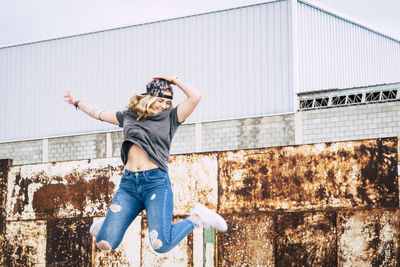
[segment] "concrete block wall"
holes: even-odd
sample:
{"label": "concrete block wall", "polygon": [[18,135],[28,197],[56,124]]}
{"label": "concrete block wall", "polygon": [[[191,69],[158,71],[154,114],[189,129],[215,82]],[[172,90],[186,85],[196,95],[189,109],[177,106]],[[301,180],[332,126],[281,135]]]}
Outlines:
{"label": "concrete block wall", "polygon": [[277,146],[290,145],[294,144],[294,118],[293,114],[281,115],[267,116],[243,119],[221,121],[217,123],[213,122],[205,123],[202,124],[202,132],[203,136],[202,141],[202,151],[220,151],[242,149],[267,147],[272,146]]}
{"label": "concrete block wall", "polygon": [[397,136],[400,135],[400,103],[396,101],[390,102],[369,104],[330,108],[301,111],[302,129],[302,143],[306,144],[309,143],[351,140]]}
{"label": "concrete block wall", "polygon": [[176,154],[191,153],[196,152],[196,124],[185,124],[181,126],[180,126],[175,134],[174,138],[171,145],[171,154]]}
{"label": "concrete block wall", "polygon": [[28,141],[20,141],[14,142],[0,143],[0,159],[8,158],[14,160],[14,164],[20,164],[39,163],[43,161],[43,155],[42,151],[43,151],[42,147],[43,143],[42,140],[30,140]]}
{"label": "concrete block wall", "polygon": [[[294,144],[294,118],[293,114],[278,115],[259,117],[244,119],[236,119],[203,123],[189,124],[184,124],[177,130],[171,146],[171,154],[178,154],[211,151],[222,151],[236,149],[257,148],[261,147],[287,145]],[[0,158],[12,158],[15,165],[24,164],[46,162],[57,162],[71,160],[89,159],[111,157],[116,157],[120,156],[120,149],[123,139],[123,132],[120,130],[107,133],[98,133],[50,138],[27,141],[0,143]]]}
{"label": "concrete block wall", "polygon": [[227,219],[229,230],[224,233],[197,229],[186,238],[173,250],[165,254],[156,254],[149,246],[146,214],[142,213],[130,227],[120,248],[110,253],[98,251],[88,233],[91,222],[104,215],[118,186],[123,169],[118,157],[99,159],[12,166],[9,160],[0,160],[0,196],[6,196],[0,211],[1,266],[167,266],[386,266],[400,266],[399,150],[398,138],[385,138],[356,141],[323,143],[317,144],[177,155],[171,156],[170,171],[175,203],[175,221],[188,215],[193,204],[198,201],[217,211]]}
{"label": "concrete block wall", "polygon": [[101,133],[97,134],[88,134],[76,136],[61,137],[57,138],[52,138],[48,139],[48,157],[47,161],[57,162],[60,161],[73,160],[93,158],[101,158],[106,157],[106,133]]}
{"label": "concrete block wall", "polygon": [[[364,139],[396,136],[400,136],[400,106],[398,101],[392,102],[378,103],[300,111],[295,114],[284,114],[241,119],[237,119],[182,125],[177,131],[171,147],[171,154],[181,154],[186,153],[220,151],[290,145],[351,140],[360,140]],[[0,143],[0,158],[12,158],[15,165],[22,164],[111,157],[119,157],[123,136],[122,131],[114,131],[107,133],[98,133],[43,139]]]}

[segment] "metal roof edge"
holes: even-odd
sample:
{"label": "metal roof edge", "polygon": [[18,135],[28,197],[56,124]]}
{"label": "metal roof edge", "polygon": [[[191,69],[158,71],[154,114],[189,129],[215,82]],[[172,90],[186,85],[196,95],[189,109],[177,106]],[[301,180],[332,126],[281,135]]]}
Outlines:
{"label": "metal roof edge", "polygon": [[363,90],[361,89],[370,90],[393,89],[395,87],[400,87],[400,82],[392,82],[394,83],[377,84],[360,86],[348,88],[334,88],[318,90],[313,91],[301,92],[297,93],[298,97],[315,94],[326,93],[337,92],[341,91],[358,90]]}
{"label": "metal roof edge", "polygon": [[[101,30],[90,32],[75,34],[47,39],[23,43],[8,45],[4,46],[0,46],[0,50],[10,48],[21,46],[34,44],[58,40],[63,39],[73,38],[82,36],[94,34],[123,29],[136,27],[153,24],[169,21],[188,18],[216,13],[229,11],[244,8],[267,4],[275,2],[283,2],[280,0],[267,0],[262,2],[254,4],[235,7],[217,10],[209,11],[202,13],[187,15],[153,21],[144,22],[131,25]],[[289,1],[287,0],[282,0],[284,1]]]}
{"label": "metal roof edge", "polygon": [[322,4],[313,2],[312,0],[298,0],[298,3],[299,2],[322,11],[326,13],[334,16],[338,18],[346,21],[370,31],[375,33],[384,37],[400,43],[400,39],[398,39],[380,31],[375,29],[370,26],[363,25],[364,23],[365,22],[360,22],[351,16],[340,11],[338,11],[330,7],[328,7]]}

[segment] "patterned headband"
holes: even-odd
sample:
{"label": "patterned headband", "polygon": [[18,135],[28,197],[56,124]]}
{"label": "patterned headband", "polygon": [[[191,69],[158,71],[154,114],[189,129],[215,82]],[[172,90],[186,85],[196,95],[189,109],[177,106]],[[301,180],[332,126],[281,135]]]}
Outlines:
{"label": "patterned headband", "polygon": [[[146,94],[158,97],[161,97],[173,100],[173,90],[170,83],[168,81],[161,79],[154,79],[148,83],[146,87]],[[169,95],[164,94],[163,91],[167,91],[171,92],[171,96]]]}

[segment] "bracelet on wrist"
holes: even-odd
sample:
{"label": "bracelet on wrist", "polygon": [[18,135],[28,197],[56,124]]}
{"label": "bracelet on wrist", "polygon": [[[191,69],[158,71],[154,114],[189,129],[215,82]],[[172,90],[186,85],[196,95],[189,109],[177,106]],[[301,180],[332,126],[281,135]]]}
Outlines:
{"label": "bracelet on wrist", "polygon": [[100,121],[104,121],[101,119],[101,114],[106,111],[104,110],[102,110],[99,114],[98,120],[99,119]]}
{"label": "bracelet on wrist", "polygon": [[172,80],[170,80],[172,84],[175,84],[175,80],[179,79],[178,78],[177,76],[174,77],[170,79]]}
{"label": "bracelet on wrist", "polygon": [[79,109],[78,105],[79,105],[80,100],[77,100],[74,104],[75,108],[78,109]]}

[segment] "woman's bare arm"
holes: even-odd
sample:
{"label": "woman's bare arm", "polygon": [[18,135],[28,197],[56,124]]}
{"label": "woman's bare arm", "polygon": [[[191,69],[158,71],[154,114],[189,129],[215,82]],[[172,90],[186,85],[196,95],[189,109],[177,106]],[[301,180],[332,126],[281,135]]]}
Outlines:
{"label": "woman's bare arm", "polygon": [[178,77],[172,77],[160,76],[158,77],[154,77],[153,79],[157,78],[164,79],[174,84],[180,88],[185,94],[187,98],[179,104],[177,110],[178,120],[179,122],[183,122],[194,110],[200,101],[202,96],[201,92],[196,89],[190,85],[178,79]]}
{"label": "woman's bare arm", "polygon": [[64,97],[66,102],[72,105],[73,105],[81,110],[91,117],[95,119],[110,123],[112,124],[119,125],[119,123],[116,116],[116,112],[114,111],[108,111],[98,108],[97,108],[78,100],[71,96],[70,91],[67,91],[67,93]]}

